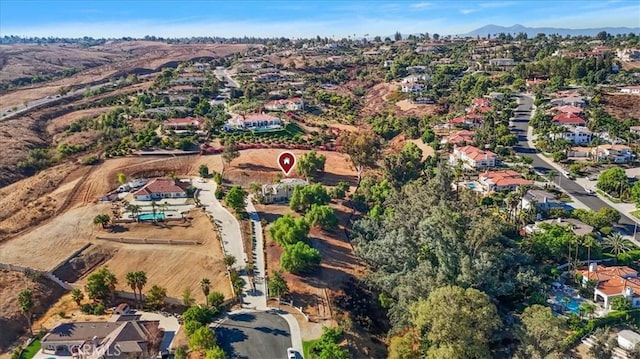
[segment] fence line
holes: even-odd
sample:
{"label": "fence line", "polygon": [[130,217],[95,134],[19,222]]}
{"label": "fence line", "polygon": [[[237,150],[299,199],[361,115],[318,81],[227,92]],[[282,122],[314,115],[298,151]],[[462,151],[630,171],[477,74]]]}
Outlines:
{"label": "fence line", "polygon": [[51,273],[46,271],[37,270],[35,269],[17,265],[10,264],[0,263],[0,269],[10,271],[14,271],[24,273],[30,272],[37,273],[42,273],[42,275],[49,279],[63,288],[63,289],[70,290],[73,288],[70,285],[64,282],[59,278]]}
{"label": "fence line", "polygon": [[176,240],[170,239],[136,238],[128,238],[118,237],[120,238],[96,236],[96,239],[109,241],[122,243],[135,244],[158,244],[181,245],[202,245],[203,243],[202,241],[198,241]]}

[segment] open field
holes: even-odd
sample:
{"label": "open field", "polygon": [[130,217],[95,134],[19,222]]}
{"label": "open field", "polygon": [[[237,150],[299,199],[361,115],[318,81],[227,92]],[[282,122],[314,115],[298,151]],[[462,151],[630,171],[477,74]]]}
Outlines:
{"label": "open field", "polygon": [[0,64],[1,73],[0,82],[7,82],[41,73],[53,73],[65,68],[77,68],[82,70],[74,75],[66,78],[8,92],[0,96],[0,102],[3,110],[33,100],[56,94],[61,87],[83,87],[88,84],[119,76],[128,73],[143,73],[152,72],[177,62],[201,58],[221,58],[237,52],[243,52],[252,45],[238,44],[190,44],[174,45],[161,42],[141,41],[122,42],[118,41],[111,41],[103,45],[86,48],[80,48],[79,46],[50,44],[42,46],[33,44],[2,45]]}
{"label": "open field", "polygon": [[[234,160],[231,167],[225,170],[225,178],[235,184],[239,184],[246,185],[253,182],[262,183],[269,183],[275,180],[276,176],[282,173],[277,163],[277,156],[284,150],[274,149],[252,149],[239,152],[241,156]],[[356,174],[347,155],[342,153],[325,151],[319,151],[322,155],[326,156],[325,173],[320,179],[324,184],[333,185],[340,181],[355,183],[356,179]],[[290,150],[297,158],[309,151],[299,150]]]}

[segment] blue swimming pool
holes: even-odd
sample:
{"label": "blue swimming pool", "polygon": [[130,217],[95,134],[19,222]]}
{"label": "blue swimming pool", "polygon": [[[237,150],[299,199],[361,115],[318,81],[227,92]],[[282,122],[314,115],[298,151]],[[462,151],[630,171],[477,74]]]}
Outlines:
{"label": "blue swimming pool", "polygon": [[[579,314],[579,308],[582,301],[582,299],[578,299],[562,294],[558,294],[556,297],[557,303],[564,306],[565,308],[575,314]],[[563,298],[568,298],[569,302],[563,302]]]}
{"label": "blue swimming pool", "polygon": [[[146,213],[142,214],[139,214],[138,216],[138,220],[143,221],[147,220],[149,221],[154,219],[154,214],[152,213]],[[158,220],[164,220],[165,218],[165,214],[163,213],[156,213],[155,215],[155,219]]]}
{"label": "blue swimming pool", "polygon": [[473,183],[467,183],[468,188],[471,188],[469,189],[475,190],[476,188],[475,184]]}

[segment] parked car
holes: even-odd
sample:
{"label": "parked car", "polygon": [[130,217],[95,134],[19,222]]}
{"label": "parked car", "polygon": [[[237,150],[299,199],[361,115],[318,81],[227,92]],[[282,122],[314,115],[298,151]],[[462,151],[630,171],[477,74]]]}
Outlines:
{"label": "parked car", "polygon": [[594,189],[590,188],[588,188],[585,190],[587,194],[592,195],[596,193]]}
{"label": "parked car", "polygon": [[288,348],[287,351],[287,358],[290,359],[296,359],[298,358],[297,353],[298,353],[295,349],[291,348]]}

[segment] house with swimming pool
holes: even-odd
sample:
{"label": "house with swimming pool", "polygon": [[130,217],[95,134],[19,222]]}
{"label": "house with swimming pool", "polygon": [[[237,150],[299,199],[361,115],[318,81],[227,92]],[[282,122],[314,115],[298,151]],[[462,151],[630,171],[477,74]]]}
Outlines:
{"label": "house with swimming pool", "polygon": [[633,308],[640,308],[640,278],[637,271],[627,266],[613,266],[607,267],[590,262],[589,266],[577,270],[582,276],[583,285],[591,280],[597,283],[594,292],[594,302],[604,302],[603,306],[609,310],[612,298],[624,296],[629,299]]}
{"label": "house with swimming pool", "polygon": [[187,191],[180,182],[172,179],[155,178],[133,194],[135,200],[140,201],[149,201],[170,198],[187,198]]}

